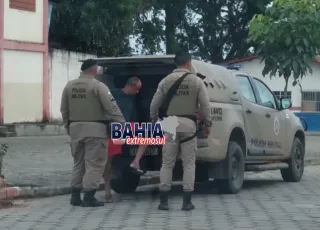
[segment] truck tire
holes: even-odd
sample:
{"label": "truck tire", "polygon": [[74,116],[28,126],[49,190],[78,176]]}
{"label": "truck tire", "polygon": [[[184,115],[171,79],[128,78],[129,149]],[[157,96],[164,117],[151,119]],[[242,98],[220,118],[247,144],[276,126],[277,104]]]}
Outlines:
{"label": "truck tire", "polygon": [[129,171],[128,169],[124,168],[117,174],[120,175],[115,178],[111,179],[110,183],[112,190],[113,190],[117,193],[122,194],[133,193],[136,189],[138,186],[140,182],[140,176]]}
{"label": "truck tire", "polygon": [[222,193],[229,194],[237,194],[240,190],[242,187],[244,180],[244,173],[245,169],[244,162],[244,155],[242,150],[238,143],[231,141],[230,141],[228,145],[226,164],[227,166],[227,179],[221,179],[215,180],[217,185],[218,191]]}
{"label": "truck tire", "polygon": [[293,143],[291,151],[291,155],[287,162],[289,166],[289,168],[283,169],[280,170],[282,177],[285,182],[299,182],[301,179],[303,175],[304,171],[304,159],[305,153],[303,145],[299,139],[295,138],[293,142]]}

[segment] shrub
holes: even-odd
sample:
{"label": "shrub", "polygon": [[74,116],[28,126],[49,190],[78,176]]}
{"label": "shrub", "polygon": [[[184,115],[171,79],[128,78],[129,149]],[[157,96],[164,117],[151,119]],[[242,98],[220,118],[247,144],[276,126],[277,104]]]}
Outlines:
{"label": "shrub", "polygon": [[2,172],[2,168],[3,164],[2,166],[3,161],[3,157],[7,154],[8,149],[8,145],[6,144],[1,144],[0,147],[0,177],[4,178],[3,177]]}

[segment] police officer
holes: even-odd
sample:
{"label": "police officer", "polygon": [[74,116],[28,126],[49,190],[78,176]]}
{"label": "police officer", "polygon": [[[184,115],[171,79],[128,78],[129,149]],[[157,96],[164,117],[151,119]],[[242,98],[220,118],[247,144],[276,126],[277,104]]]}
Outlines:
{"label": "police officer", "polygon": [[[125,121],[107,86],[95,79],[98,72],[98,67],[95,60],[90,59],[83,62],[81,69],[82,72],[79,78],[68,82],[63,91],[61,103],[61,112],[64,123],[71,140],[71,150],[74,161],[71,184],[72,188],[72,192],[70,204],[75,206],[90,207],[95,207],[102,206],[105,204],[96,200],[94,196],[99,185],[107,160],[107,134],[106,126],[107,118],[121,123]],[[82,202],[80,195],[82,187],[84,191],[84,197]]]}
{"label": "police officer", "polygon": [[151,102],[150,111],[152,122],[156,122],[159,115],[159,109],[165,101],[169,89],[179,78],[188,73],[186,78],[182,82],[176,93],[173,97],[167,111],[167,116],[177,116],[179,123],[177,127],[176,140],[171,140],[167,138],[165,146],[163,146],[162,161],[162,166],[160,172],[160,203],[157,209],[164,210],[169,210],[168,199],[168,193],[171,189],[172,175],[172,171],[175,165],[176,159],[180,149],[183,166],[183,190],[184,192],[182,210],[188,211],[195,208],[191,201],[191,196],[194,189],[195,171],[195,162],[197,147],[197,138],[193,138],[183,143],[179,142],[195,135],[196,130],[195,113],[199,110],[198,103],[201,111],[204,116],[207,135],[209,135],[211,123],[209,100],[204,83],[200,78],[195,75],[191,63],[191,54],[182,52],[176,54],[175,61],[177,68],[160,82],[157,90]]}

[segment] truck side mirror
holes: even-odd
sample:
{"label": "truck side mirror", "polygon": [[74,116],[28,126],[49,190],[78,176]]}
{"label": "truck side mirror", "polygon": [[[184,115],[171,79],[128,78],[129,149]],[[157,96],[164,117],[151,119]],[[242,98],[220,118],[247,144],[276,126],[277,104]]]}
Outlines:
{"label": "truck side mirror", "polygon": [[281,98],[280,101],[280,110],[283,110],[288,109],[292,107],[292,103],[290,98]]}

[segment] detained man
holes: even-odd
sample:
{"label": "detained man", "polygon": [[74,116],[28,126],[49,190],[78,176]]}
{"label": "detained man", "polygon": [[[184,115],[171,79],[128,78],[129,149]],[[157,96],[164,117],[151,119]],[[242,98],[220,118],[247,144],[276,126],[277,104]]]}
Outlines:
{"label": "detained man", "polygon": [[[142,86],[141,80],[137,77],[130,77],[123,89],[112,89],[111,92],[126,121],[127,122],[131,122],[137,120],[137,116],[135,112],[135,97],[139,92]],[[105,183],[105,202],[112,202],[112,197],[111,192],[110,181],[112,177],[112,170],[111,163],[114,155],[121,154],[122,152],[122,145],[114,145],[110,138],[108,141],[108,159],[107,163],[105,167],[104,175],[103,175]]]}

